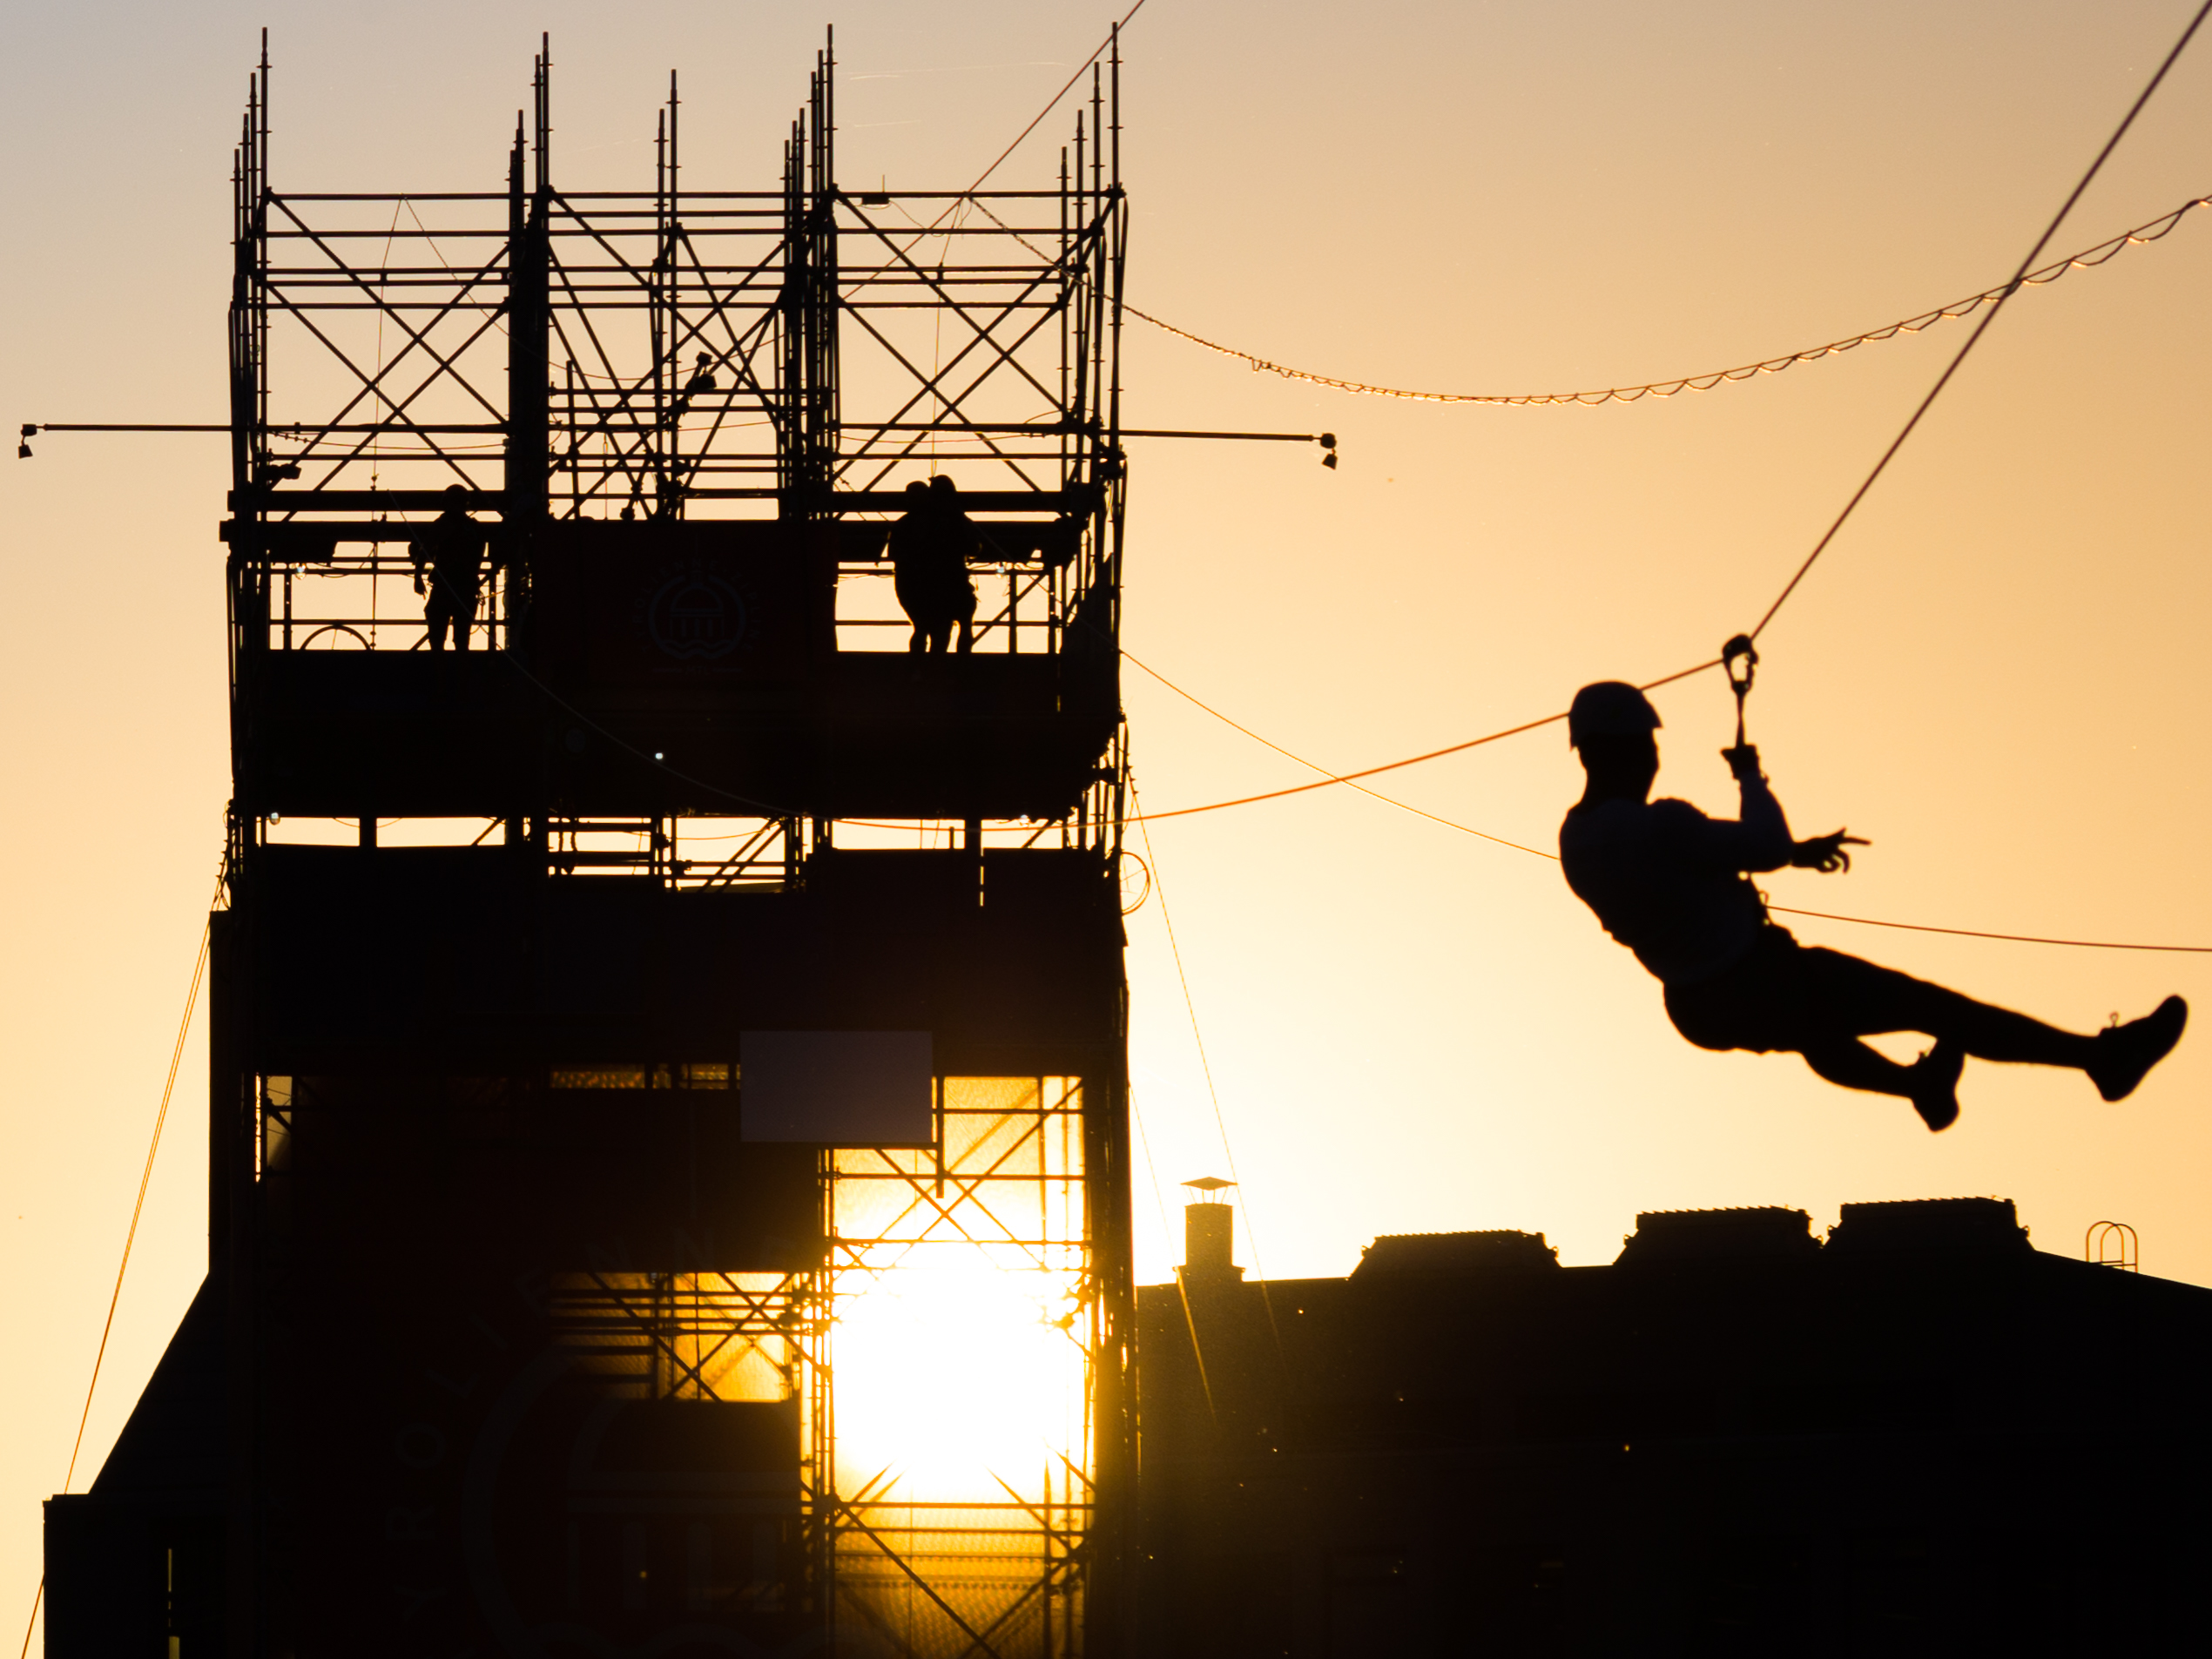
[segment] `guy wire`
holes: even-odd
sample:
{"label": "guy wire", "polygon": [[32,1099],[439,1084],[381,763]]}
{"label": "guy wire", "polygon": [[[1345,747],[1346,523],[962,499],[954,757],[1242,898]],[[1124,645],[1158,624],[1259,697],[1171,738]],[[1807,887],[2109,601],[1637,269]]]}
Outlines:
{"label": "guy wire", "polygon": [[[71,1485],[123,1287],[192,1017],[208,961],[212,936],[212,921],[204,924],[185,1009],[175,1042],[111,1295],[62,1489],[65,1494]],[[45,1580],[42,1573],[21,1652],[25,1656],[37,1626]],[[219,880],[215,899],[221,897]]]}
{"label": "guy wire", "polygon": [[[1138,805],[1137,823],[1145,843],[1146,860],[1160,899],[1161,914],[1183,993],[1231,1180],[1243,1190],[1195,1008],[1195,1004],[1174,929],[1163,878],[1137,795],[1133,772],[1129,779],[1131,799]],[[1258,1279],[1262,1300],[1279,1359],[1284,1357],[1279,1330],[1276,1321],[1248,1205],[1246,1209],[1246,1238]]]}

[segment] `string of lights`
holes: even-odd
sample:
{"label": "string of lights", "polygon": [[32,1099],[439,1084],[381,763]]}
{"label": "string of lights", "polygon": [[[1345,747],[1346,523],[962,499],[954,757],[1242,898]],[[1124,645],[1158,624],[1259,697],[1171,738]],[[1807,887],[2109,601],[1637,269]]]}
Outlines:
{"label": "string of lights", "polygon": [[1637,385],[1581,391],[1521,394],[1448,393],[1393,388],[1325,375],[1277,362],[1197,334],[1124,303],[1123,311],[1177,338],[1248,364],[1252,370],[1353,395],[1440,403],[1504,406],[1601,405],[1672,396],[1683,392],[1702,392],[1841,354],[1862,346],[1915,334],[1942,321],[1962,320],[1998,301],[2016,287],[2049,286],[2073,270],[2094,268],[2110,260],[2128,247],[2159,241],[2172,233],[2194,209],[2212,206],[2212,194],[2189,199],[2165,214],[2022,276],[2016,284],[2004,284],[1896,322],[1811,347],[1728,368]]}

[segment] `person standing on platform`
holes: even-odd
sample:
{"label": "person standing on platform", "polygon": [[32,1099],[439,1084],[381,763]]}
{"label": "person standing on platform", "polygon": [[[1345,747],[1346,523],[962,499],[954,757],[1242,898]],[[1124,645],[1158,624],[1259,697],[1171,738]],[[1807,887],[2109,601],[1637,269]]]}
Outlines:
{"label": "person standing on platform", "polygon": [[941,654],[952,649],[953,631],[958,625],[960,653],[969,652],[977,598],[968,568],[981,544],[974,526],[959,506],[956,487],[949,477],[941,475],[926,482],[916,479],[906,486],[910,509],[892,528],[887,540],[897,597],[913,628],[909,652]]}
{"label": "person standing on platform", "polygon": [[930,481],[931,500],[940,516],[934,547],[934,580],[942,597],[943,613],[957,623],[959,632],[958,652],[968,655],[972,645],[972,626],[979,599],[969,570],[981,551],[981,540],[974,524],[960,506],[956,484],[950,476],[940,474]]}
{"label": "person standing on platform", "polygon": [[[465,504],[469,490],[456,483],[447,488],[448,507],[410,546],[416,593],[427,595],[425,615],[429,650],[442,652],[449,631],[456,651],[467,652],[479,595],[487,570],[488,537],[482,527],[471,518]],[[496,551],[491,551],[488,569],[496,574],[500,564]]]}
{"label": "person standing on platform", "polygon": [[908,509],[889,529],[886,546],[893,568],[895,597],[912,627],[908,649],[912,654],[927,651],[933,612],[929,604],[926,574],[931,507],[927,481],[916,479],[905,485]]}

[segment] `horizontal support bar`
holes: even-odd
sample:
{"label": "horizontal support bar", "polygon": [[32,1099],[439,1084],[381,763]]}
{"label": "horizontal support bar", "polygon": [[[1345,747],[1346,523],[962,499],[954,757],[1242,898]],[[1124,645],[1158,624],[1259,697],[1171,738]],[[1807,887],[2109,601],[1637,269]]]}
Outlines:
{"label": "horizontal support bar", "polygon": [[991,434],[1033,436],[1085,435],[1082,428],[1062,424],[1028,422],[873,422],[842,421],[833,423],[840,432],[907,432]]}
{"label": "horizontal support bar", "polygon": [[[374,239],[389,244],[423,241],[502,243],[509,238],[505,227],[469,226],[389,230],[377,226],[271,226],[260,237],[264,241]],[[924,228],[916,226],[840,223],[829,227],[836,235],[872,239],[882,237],[982,238],[1020,236],[1082,242],[1098,228],[1099,219],[1087,219],[1063,226],[1044,222]],[[596,215],[564,214],[549,224],[550,234],[564,238],[601,234],[644,237],[661,223],[660,216],[651,210],[612,209]],[[779,237],[784,232],[780,212],[764,211],[750,212],[704,212],[678,216],[678,227],[690,235],[754,234]],[[634,221],[634,229],[610,226],[605,220]],[[757,221],[757,230],[745,221]]]}
{"label": "horizontal support bar", "polygon": [[27,438],[41,433],[70,432],[152,433],[228,433],[232,428],[228,423],[26,423],[21,427],[21,435]]}
{"label": "horizontal support bar", "polygon": [[506,228],[453,227],[430,231],[388,231],[380,228],[309,227],[303,229],[271,226],[260,239],[266,242],[304,240],[320,242],[374,239],[386,244],[409,239],[437,239],[450,244],[475,239],[500,246],[509,239]]}
{"label": "horizontal support bar", "polygon": [[233,512],[293,513],[309,510],[339,512],[421,511],[438,512],[458,503],[467,511],[505,511],[505,491],[497,489],[466,490],[455,497],[442,488],[404,490],[310,489],[291,490],[266,489],[231,490],[226,502]]}
{"label": "horizontal support bar", "polygon": [[[506,283],[504,268],[475,273],[442,266],[408,272],[383,265],[327,262],[320,264],[272,266],[255,274],[257,281],[272,289],[352,286],[450,289],[493,288]],[[1050,260],[1035,263],[944,263],[941,277],[934,263],[922,273],[899,264],[844,266],[841,276],[868,281],[870,286],[965,287],[988,284],[1007,287],[1033,283],[1042,273],[1065,267]],[[761,279],[758,292],[765,298],[773,296],[767,280],[782,267],[753,261],[743,263],[685,263],[670,286],[691,291],[705,285],[705,278]],[[560,292],[575,287],[596,292],[597,285],[580,280],[621,275],[637,284],[651,279],[652,268],[640,248],[641,260],[633,264],[616,259],[602,263],[570,263],[563,266]]]}
{"label": "horizontal support bar", "polygon": [[317,201],[352,201],[391,204],[437,201],[469,201],[504,203],[509,199],[508,192],[269,192],[266,199],[271,205]]}
{"label": "horizontal support bar", "polygon": [[[1103,503],[1103,491],[1078,486],[1069,490],[990,490],[961,491],[955,499],[965,512],[1049,512],[1058,515],[1086,516]],[[912,509],[914,499],[902,490],[833,492],[825,507],[827,511],[840,515],[868,512],[903,514]],[[887,456],[864,459],[893,459]]]}
{"label": "horizontal support bar", "polygon": [[[266,199],[271,204],[320,201],[353,201],[396,205],[413,202],[457,201],[507,202],[510,198],[506,191],[470,192],[347,192],[272,191]],[[1098,191],[1073,187],[1068,190],[916,191],[867,192],[869,196],[887,194],[893,199],[995,200],[1053,199],[1061,196],[1098,197],[1119,194],[1118,188]],[[568,191],[554,189],[548,195],[555,207],[598,201],[657,201],[664,198],[658,191]],[[678,193],[679,201],[759,201],[780,205],[786,198],[782,190],[712,191],[686,189]],[[853,192],[833,190],[840,199],[859,199]],[[816,192],[807,192],[806,199],[811,201]]]}
{"label": "horizontal support bar", "polygon": [[[219,523],[219,538],[226,543],[250,543],[269,556],[319,563],[327,563],[336,543],[409,543],[432,529],[432,524],[380,523],[364,522],[289,521],[255,524],[232,520]],[[356,621],[353,618],[314,618],[318,621]]]}
{"label": "horizontal support bar", "polygon": [[1118,435],[1123,438],[1144,438],[1318,442],[1330,448],[1334,448],[1334,435],[1270,432],[1244,432],[1156,429],[1123,429]]}
{"label": "horizontal support bar", "polygon": [[[456,504],[471,512],[505,512],[504,491],[485,489],[466,491],[457,496],[438,489],[399,490],[233,490],[227,500],[233,512],[246,513],[442,511]],[[223,541],[302,542],[408,540],[417,526],[295,520],[286,523],[251,525],[232,520],[219,527]],[[1049,513],[1057,516],[1086,516],[1103,503],[1102,492],[1079,486],[1069,490],[982,490],[961,492],[956,499],[968,513]],[[902,514],[911,509],[914,499],[902,490],[833,492],[820,509],[832,516],[867,513]],[[710,499],[771,499],[784,493],[773,489],[686,490],[686,496]],[[620,497],[597,496],[610,506]],[[570,499],[564,494],[555,495],[556,504]]]}
{"label": "horizontal support bar", "polygon": [[271,435],[296,438],[310,435],[329,434],[388,435],[502,435],[507,430],[503,423],[437,423],[403,419],[396,421],[348,423],[323,426],[313,421],[271,423],[261,428]]}

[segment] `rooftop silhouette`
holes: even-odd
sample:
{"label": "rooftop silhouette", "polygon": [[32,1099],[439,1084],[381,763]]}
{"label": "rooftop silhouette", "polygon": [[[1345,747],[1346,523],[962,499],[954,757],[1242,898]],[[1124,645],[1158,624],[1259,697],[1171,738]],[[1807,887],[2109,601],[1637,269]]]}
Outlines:
{"label": "rooftop silhouette", "polygon": [[[1258,1282],[1183,1269],[1179,1285],[1139,1291],[1143,1459],[1140,1650],[1164,1656],[1491,1652],[1522,1655],[2182,1652],[2212,1622],[2188,1516],[2212,1452],[2198,1393],[2212,1351],[2212,1291],[2038,1251],[2006,1200],[1970,1197],[1847,1204],[1823,1238],[1803,1211],[1781,1207],[1644,1213],[1611,1265],[1563,1267],[1541,1235],[1498,1231],[1377,1238],[1349,1277]],[[2117,1520],[2125,1548],[2084,1547]]]}

